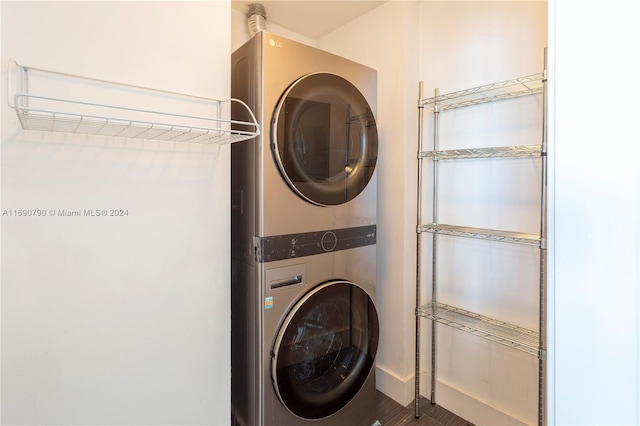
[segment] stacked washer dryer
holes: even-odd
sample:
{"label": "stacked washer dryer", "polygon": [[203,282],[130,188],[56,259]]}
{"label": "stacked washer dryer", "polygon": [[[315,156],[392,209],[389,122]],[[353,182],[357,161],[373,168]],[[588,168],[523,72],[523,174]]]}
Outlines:
{"label": "stacked washer dryer", "polygon": [[[376,191],[377,130],[374,117],[377,79],[375,70],[325,52],[261,31],[232,55],[232,96],[246,102],[255,113],[263,133],[254,140],[232,144],[232,423],[247,426],[318,425],[371,425],[375,423],[375,361],[379,331],[375,300],[376,272]],[[247,119],[240,110],[233,110],[233,119]]]}

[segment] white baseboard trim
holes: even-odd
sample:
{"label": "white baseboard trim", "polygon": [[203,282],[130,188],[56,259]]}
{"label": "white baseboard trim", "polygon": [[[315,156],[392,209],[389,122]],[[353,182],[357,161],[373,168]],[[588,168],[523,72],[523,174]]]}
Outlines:
{"label": "white baseboard trim", "polygon": [[399,376],[382,366],[378,365],[376,367],[376,387],[387,396],[394,400],[403,406],[406,406],[414,400],[415,389],[414,384],[414,373],[404,377]]}
{"label": "white baseboard trim", "polygon": [[[505,411],[492,405],[488,402],[471,395],[451,384],[438,379],[436,386],[436,403],[477,426],[487,425],[498,426],[530,425],[531,423],[517,415]],[[421,385],[421,395],[428,399],[430,398],[431,379],[429,375],[422,371],[420,375]]]}
{"label": "white baseboard trim", "polygon": [[[509,413],[458,388],[454,385],[439,379],[437,383],[436,403],[477,426],[487,425],[496,426],[530,425],[531,423],[517,415]],[[376,388],[403,406],[407,406],[413,402],[415,393],[414,380],[414,373],[404,377],[398,375],[382,366],[378,365],[376,369]],[[420,373],[421,395],[430,400],[430,376],[424,372]]]}

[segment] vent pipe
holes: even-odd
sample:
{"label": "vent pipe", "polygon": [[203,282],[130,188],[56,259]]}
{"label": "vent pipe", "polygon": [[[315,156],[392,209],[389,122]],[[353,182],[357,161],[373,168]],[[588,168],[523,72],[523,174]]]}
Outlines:
{"label": "vent pipe", "polygon": [[252,3],[249,5],[249,9],[247,13],[248,25],[249,32],[251,37],[258,33],[266,30],[266,12],[265,8],[262,4],[258,3]]}

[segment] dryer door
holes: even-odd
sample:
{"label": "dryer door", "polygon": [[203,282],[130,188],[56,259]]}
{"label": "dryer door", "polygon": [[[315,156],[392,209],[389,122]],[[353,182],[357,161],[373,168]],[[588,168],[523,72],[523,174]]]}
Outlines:
{"label": "dryer door", "polygon": [[319,419],[332,415],[346,405],[359,391],[373,368],[378,344],[379,330],[378,318],[373,301],[363,289],[353,283],[345,281],[332,281],[316,287],[299,300],[287,315],[277,335],[272,355],[272,377],[276,392],[281,401],[290,412],[303,419]]}
{"label": "dryer door", "polygon": [[378,147],[377,129],[373,113],[361,92],[346,79],[330,73],[315,73],[302,77],[293,83],[282,96],[274,112],[271,139],[273,153],[282,175],[292,189],[305,200],[318,205],[338,205],[348,202],[364,190],[374,171],[377,159]]}

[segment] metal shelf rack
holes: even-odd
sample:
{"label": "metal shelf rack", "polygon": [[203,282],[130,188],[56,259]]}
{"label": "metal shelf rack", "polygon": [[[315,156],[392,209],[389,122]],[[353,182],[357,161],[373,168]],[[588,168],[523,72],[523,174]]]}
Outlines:
{"label": "metal shelf rack", "polygon": [[436,151],[427,151],[418,153],[418,158],[429,158],[435,160],[477,159],[486,158],[506,158],[529,157],[540,157],[542,150],[542,145],[524,145],[522,146],[492,147],[484,148],[460,149]]}
{"label": "metal shelf rack", "polygon": [[[546,49],[544,71],[540,73],[441,95],[435,89],[435,97],[422,99],[422,81],[419,86],[418,117],[418,171],[417,218],[416,311],[415,418],[420,417],[420,322],[422,318],[431,319],[431,403],[435,404],[436,386],[436,364],[437,324],[441,324],[527,353],[538,358],[538,422],[540,426],[546,423],[546,399],[544,390],[546,386],[546,183],[547,108],[546,67]],[[540,294],[539,305],[539,331],[530,330],[457,307],[443,304],[437,300],[437,253],[438,237],[442,235],[468,238],[538,247],[540,252],[539,285]],[[439,161],[524,157],[541,159],[542,172],[540,214],[540,232],[535,234],[443,224],[438,223],[437,201],[438,197],[438,165]],[[542,94],[542,143],[538,145],[527,145],[464,149],[438,150],[438,121],[440,112],[491,102],[500,101],[537,94]],[[431,300],[424,305],[421,294],[422,278],[421,263],[422,233],[432,233],[432,247]],[[432,193],[432,223],[423,224],[422,202],[423,160],[433,161]],[[425,109],[433,112],[433,150],[423,150],[423,115]]]}
{"label": "metal shelf rack", "polygon": [[[12,59],[9,63],[7,74],[7,104],[14,109],[24,130],[33,130],[168,141],[223,145],[253,138],[260,134],[260,128],[253,113],[245,103],[236,99],[220,100],[125,84],[21,65]],[[207,103],[215,117],[200,116],[111,105],[29,93],[29,75],[34,72],[41,73],[57,79],[63,78],[88,82],[93,85],[110,86],[120,90],[125,89],[148,92],[154,95],[167,95],[180,98],[187,102]],[[249,122],[221,119],[223,106],[231,103],[237,103],[245,108],[253,121]],[[18,75],[17,90],[13,88],[12,75]]]}
{"label": "metal shelf rack", "polygon": [[543,92],[544,88],[545,72],[485,85],[441,95],[437,95],[430,98],[419,100],[419,106],[437,112],[449,110],[496,101],[515,98]]}
{"label": "metal shelf rack", "polygon": [[431,302],[418,308],[418,315],[437,322],[475,335],[522,351],[532,355],[537,356],[539,352],[539,332],[524,328],[475,313],[459,308],[436,302]]}
{"label": "metal shelf rack", "polygon": [[418,226],[417,233],[426,232],[436,234],[470,238],[488,241],[506,242],[511,243],[527,245],[539,246],[541,241],[540,235],[516,232],[487,229],[441,224],[429,224]]}

